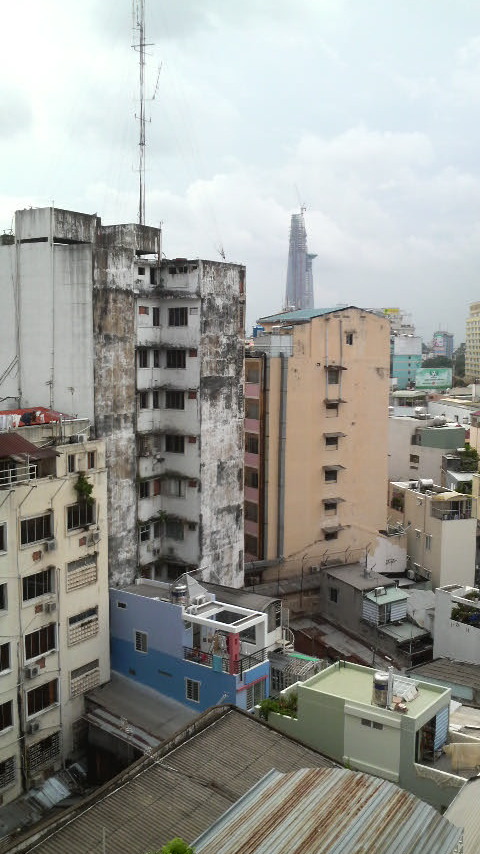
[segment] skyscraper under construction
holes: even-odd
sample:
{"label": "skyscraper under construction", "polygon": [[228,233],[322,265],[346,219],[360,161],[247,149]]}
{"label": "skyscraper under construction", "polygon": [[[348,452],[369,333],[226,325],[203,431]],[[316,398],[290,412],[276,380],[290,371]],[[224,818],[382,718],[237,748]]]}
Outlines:
{"label": "skyscraper under construction", "polygon": [[290,239],[286,289],[285,306],[287,310],[314,308],[312,262],[316,255],[307,251],[307,238],[304,219],[305,208],[302,207],[299,214],[293,214],[291,218]]}

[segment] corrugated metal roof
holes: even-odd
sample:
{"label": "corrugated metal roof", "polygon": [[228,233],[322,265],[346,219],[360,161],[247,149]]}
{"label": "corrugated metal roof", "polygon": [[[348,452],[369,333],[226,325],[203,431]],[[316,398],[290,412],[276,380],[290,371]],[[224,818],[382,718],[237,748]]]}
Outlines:
{"label": "corrugated metal roof", "polygon": [[326,769],[307,769],[285,774],[271,772],[205,833],[192,844],[196,854],[290,854],[301,852],[305,854],[394,854],[452,854],[462,832],[429,805],[391,783],[368,775],[338,768]]}
{"label": "corrugated metal roof", "polygon": [[480,665],[471,664],[463,662],[451,660],[446,658],[437,658],[430,662],[421,665],[410,670],[409,673],[417,678],[426,677],[437,680],[439,684],[445,683],[463,685],[470,687],[476,690],[480,690]]}
{"label": "corrugated metal roof", "polygon": [[[106,851],[118,854],[139,854],[158,849],[176,835],[190,841],[200,835],[272,768],[285,772],[302,768],[334,767],[334,763],[319,754],[284,736],[249,715],[231,707],[218,707],[205,713],[149,757],[141,760],[81,804],[62,814],[62,826],[57,828],[58,814],[43,828],[40,840],[34,839],[35,827],[24,838],[22,851],[37,854],[99,854],[102,850],[102,833],[106,835]],[[11,851],[12,840],[0,847],[1,852]]]}
{"label": "corrugated metal roof", "polygon": [[445,818],[460,828],[464,828],[463,845],[463,854],[477,854],[480,850],[480,811],[478,807],[480,800],[480,776],[469,780],[463,787],[450,805],[445,813]]}
{"label": "corrugated metal roof", "polygon": [[[306,320],[310,320],[316,317],[323,316],[334,312],[345,311],[358,308],[355,306],[349,306],[341,305],[327,308],[309,309],[301,309],[293,311],[289,311],[259,318],[258,323],[273,323],[286,321],[289,322]],[[357,310],[364,311],[368,311],[360,308]]]}
{"label": "corrugated metal roof", "polygon": [[367,593],[364,598],[378,605],[382,605],[400,601],[404,601],[408,599],[408,593],[400,590],[395,586],[391,587],[385,589],[385,593],[381,595],[376,596],[374,592]]}
{"label": "corrugated metal roof", "polygon": [[0,458],[11,457],[19,457],[23,459],[30,459],[35,460],[54,457],[59,455],[53,447],[48,447],[40,448],[35,445],[16,433],[12,432],[7,433],[0,433]]}

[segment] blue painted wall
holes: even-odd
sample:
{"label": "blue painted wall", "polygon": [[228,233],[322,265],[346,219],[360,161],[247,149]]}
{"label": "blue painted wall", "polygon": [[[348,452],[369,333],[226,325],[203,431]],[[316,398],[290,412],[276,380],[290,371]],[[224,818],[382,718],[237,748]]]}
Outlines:
{"label": "blue painted wall", "polygon": [[[266,676],[265,697],[269,694],[270,687],[269,683],[270,665],[267,660],[246,671],[243,683],[239,677],[216,671],[209,667],[183,660],[183,646],[191,646],[191,632],[184,629],[183,618],[181,606],[119,590],[110,590],[111,618],[111,665],[112,669],[156,690],[199,712],[221,702],[236,704],[241,708],[246,709],[247,691],[241,689]],[[186,699],[186,678],[200,682],[199,703]],[[135,631],[147,632],[148,653],[136,652],[135,647]],[[127,606],[118,608],[118,602]]]}

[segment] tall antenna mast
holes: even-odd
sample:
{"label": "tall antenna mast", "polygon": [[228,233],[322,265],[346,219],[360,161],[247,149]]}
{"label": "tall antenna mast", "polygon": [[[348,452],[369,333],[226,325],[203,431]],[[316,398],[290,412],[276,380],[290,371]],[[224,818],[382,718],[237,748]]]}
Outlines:
{"label": "tall antenna mast", "polygon": [[145,0],[134,0],[134,27],[138,34],[138,43],[133,45],[134,50],[138,50],[139,56],[139,115],[135,117],[139,120],[139,163],[138,167],[139,177],[139,196],[138,219],[140,225],[145,225],[145,157],[146,135],[145,94],[144,86],[145,64],[145,50],[146,46],[145,37]]}

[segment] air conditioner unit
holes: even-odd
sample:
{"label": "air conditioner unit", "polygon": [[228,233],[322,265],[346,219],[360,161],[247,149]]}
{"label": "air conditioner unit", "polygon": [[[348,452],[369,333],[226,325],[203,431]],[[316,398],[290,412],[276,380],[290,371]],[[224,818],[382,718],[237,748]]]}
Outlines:
{"label": "air conditioner unit", "polygon": [[75,437],[77,442],[84,443],[86,440],[86,435],[83,433],[78,433],[80,434],[76,434]]}
{"label": "air conditioner unit", "polygon": [[57,543],[56,539],[52,539],[45,542],[45,550],[49,552],[55,550],[57,547]]}
{"label": "air conditioner unit", "polygon": [[57,608],[57,604],[55,601],[51,601],[44,604],[44,613],[53,613],[55,612]]}
{"label": "air conditioner unit", "polygon": [[407,578],[408,578],[411,580],[415,580],[415,573],[413,570],[409,569],[406,573]]}
{"label": "air conditioner unit", "polygon": [[40,673],[40,667],[37,665],[33,665],[25,667],[24,674],[26,679],[32,679],[37,677]]}
{"label": "air conditioner unit", "polygon": [[40,723],[37,721],[33,721],[29,723],[28,722],[26,729],[27,734],[31,735],[34,734],[39,731],[40,727]]}
{"label": "air conditioner unit", "polygon": [[101,537],[101,533],[99,531],[95,531],[92,535],[93,543],[96,544],[100,541]]}

